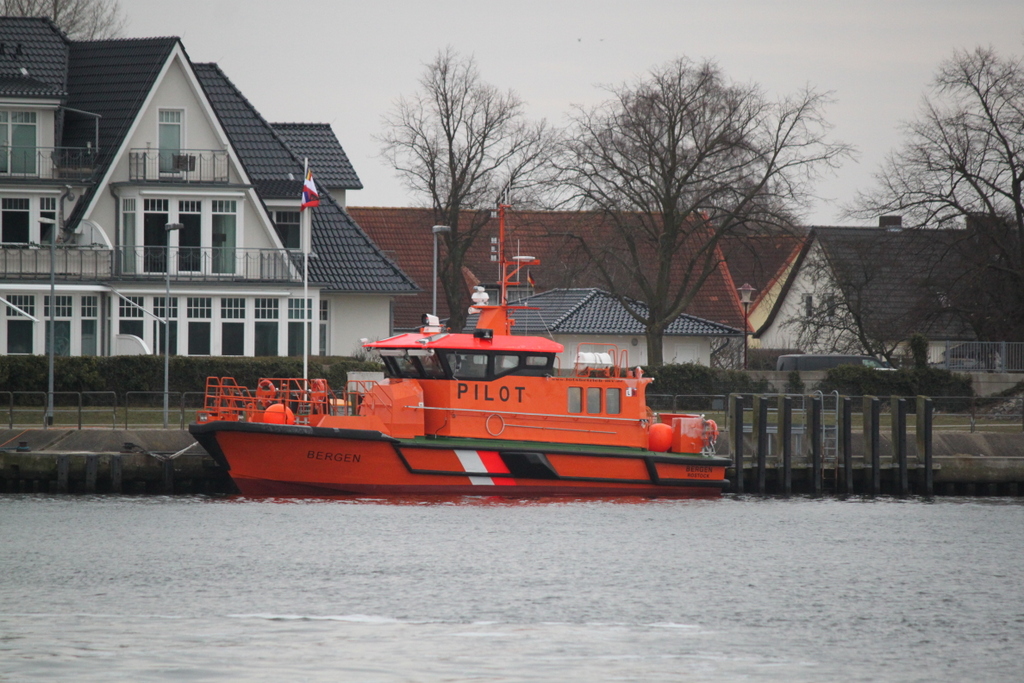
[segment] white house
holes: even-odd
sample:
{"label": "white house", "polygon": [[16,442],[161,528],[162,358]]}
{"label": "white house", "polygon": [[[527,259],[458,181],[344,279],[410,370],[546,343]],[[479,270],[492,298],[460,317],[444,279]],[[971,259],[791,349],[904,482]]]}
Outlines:
{"label": "white house", "polygon": [[[342,210],[346,190],[362,187],[330,128],[321,124],[268,124],[215,64],[193,64],[177,37],[84,42],[70,41],[47,19],[3,18],[0,26],[0,354],[45,354],[49,319],[54,318],[55,352],[62,355],[111,355],[123,352],[163,352],[165,318],[169,318],[170,352],[183,355],[301,355],[304,315],[311,319],[309,339],[312,354],[350,355],[363,337],[385,336],[391,332],[390,307],[393,296],[416,292],[417,287]],[[298,230],[302,172],[307,157],[314,174],[323,174],[321,205],[313,210],[308,302],[303,306],[303,271]],[[55,306],[50,311],[51,271]]]}

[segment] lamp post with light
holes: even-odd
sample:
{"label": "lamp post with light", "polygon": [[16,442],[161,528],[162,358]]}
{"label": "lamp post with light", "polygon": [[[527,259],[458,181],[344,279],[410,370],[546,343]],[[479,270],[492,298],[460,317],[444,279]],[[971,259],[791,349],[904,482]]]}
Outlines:
{"label": "lamp post with light", "polygon": [[744,337],[743,356],[743,369],[746,370],[748,366],[748,342],[749,320],[749,307],[752,300],[752,295],[756,290],[748,282],[737,289],[744,312],[744,326],[743,333]]}
{"label": "lamp post with light", "polygon": [[169,318],[170,310],[170,282],[171,260],[170,233],[180,230],[185,226],[181,223],[166,223],[165,228],[167,238],[165,270],[164,335],[164,375],[163,398],[163,428],[167,430],[169,421],[169,372],[170,338]]}
{"label": "lamp post with light", "polygon": [[438,235],[441,233],[450,233],[451,229],[450,226],[442,225],[432,225],[433,241],[433,288],[432,315],[437,316],[437,288],[438,266]]}

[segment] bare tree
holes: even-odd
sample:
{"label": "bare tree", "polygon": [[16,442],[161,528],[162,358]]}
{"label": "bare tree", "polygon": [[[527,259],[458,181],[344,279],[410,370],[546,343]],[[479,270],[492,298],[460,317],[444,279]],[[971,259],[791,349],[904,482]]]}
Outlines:
{"label": "bare tree", "polygon": [[[694,63],[684,57],[654,69],[634,83],[608,89],[612,98],[592,110],[577,109],[559,162],[565,189],[579,207],[604,214],[607,229],[596,238],[580,236],[604,282],[631,315],[645,326],[650,364],[662,363],[663,332],[687,308],[707,279],[722,262],[719,243],[723,238],[785,227],[810,196],[810,185],[822,167],[829,167],[851,152],[848,146],[826,140],[827,126],[822,113],[828,97],[811,90],[771,102],[757,86],[729,83],[714,62]],[[645,304],[636,307],[630,297]]]}
{"label": "bare tree", "polygon": [[50,19],[73,40],[102,40],[119,37],[123,31],[126,21],[121,9],[119,0],[0,0],[0,10],[4,16],[25,17],[46,17]]}
{"label": "bare tree", "polygon": [[[528,205],[538,187],[539,178],[548,161],[553,137],[545,123],[526,121],[522,100],[512,91],[503,92],[481,80],[474,60],[449,48],[438,53],[420,80],[420,91],[410,99],[401,98],[390,115],[385,118],[386,132],[379,138],[384,155],[412,191],[427,201],[435,212],[435,222],[451,227],[444,235],[445,254],[438,273],[451,315],[449,325],[456,330],[462,329],[467,316],[468,290],[463,278],[464,259],[499,200]],[[472,218],[466,224],[466,210]]]}
{"label": "bare tree", "polygon": [[872,216],[886,213],[903,214],[905,226],[918,229],[955,228],[942,238],[948,250],[937,263],[933,279],[944,292],[944,303],[969,318],[978,338],[993,340],[1024,339],[1024,68],[1020,57],[1003,58],[990,49],[979,48],[971,52],[957,52],[939,67],[930,95],[925,98],[918,119],[905,125],[905,143],[890,156],[876,176],[876,188],[859,196],[851,216]]}

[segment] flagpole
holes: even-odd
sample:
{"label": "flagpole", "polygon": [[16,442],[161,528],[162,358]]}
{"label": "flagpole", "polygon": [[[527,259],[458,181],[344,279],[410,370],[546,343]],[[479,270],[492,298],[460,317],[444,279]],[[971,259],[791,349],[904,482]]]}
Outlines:
{"label": "flagpole", "polygon": [[[304,277],[303,284],[302,316],[303,332],[303,378],[308,384],[308,333],[309,323],[307,319],[309,311],[308,302],[308,266],[311,237],[311,210],[302,210],[303,224],[300,228],[302,232],[303,262]],[[304,158],[303,183],[308,173],[308,158]]]}

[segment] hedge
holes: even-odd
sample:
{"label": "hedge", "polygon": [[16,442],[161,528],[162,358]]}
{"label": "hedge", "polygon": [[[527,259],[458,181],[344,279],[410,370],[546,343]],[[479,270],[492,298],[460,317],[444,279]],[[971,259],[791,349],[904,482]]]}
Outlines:
{"label": "hedge", "polygon": [[[163,391],[164,356],[138,355],[101,357],[97,356],[56,357],[54,367],[54,390],[60,392],[112,391],[122,396],[129,391]],[[302,377],[302,359],[291,357],[190,357],[174,356],[169,361],[169,390],[175,392],[203,392],[208,376],[233,376],[240,385],[255,387],[260,377]],[[46,356],[0,356],[0,391],[47,391],[48,361]],[[309,359],[309,376],[326,378],[333,389],[344,388],[348,371],[381,371],[382,365],[346,357],[318,357]]]}
{"label": "hedge", "polygon": [[723,395],[731,393],[761,393],[770,391],[770,385],[766,379],[755,380],[746,371],[718,369],[692,363],[663,365],[659,367],[644,367],[645,373],[655,379],[654,383],[648,387],[648,394],[685,395]]}
{"label": "hedge", "polygon": [[826,392],[838,390],[840,394],[850,396],[914,396],[921,395],[937,397],[951,396],[960,397],[974,397],[972,378],[965,374],[957,374],[946,370],[934,368],[903,368],[893,371],[881,371],[861,366],[845,365],[828,370],[825,378],[818,388]]}

